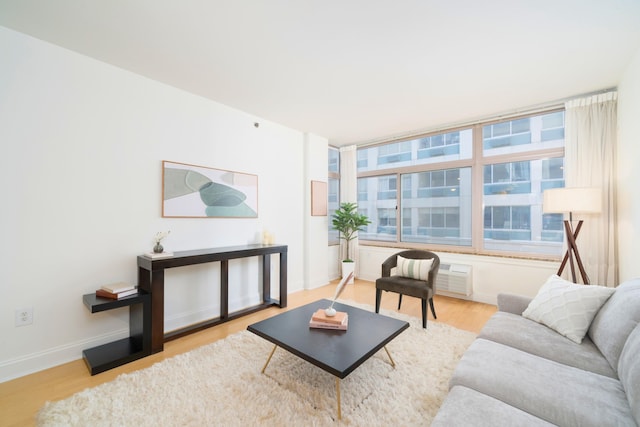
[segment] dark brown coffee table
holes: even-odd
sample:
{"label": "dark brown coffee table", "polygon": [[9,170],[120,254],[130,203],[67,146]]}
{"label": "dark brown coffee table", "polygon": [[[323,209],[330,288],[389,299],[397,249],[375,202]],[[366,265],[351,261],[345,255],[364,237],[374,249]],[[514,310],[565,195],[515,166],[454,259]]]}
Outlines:
{"label": "dark brown coffee table", "polygon": [[248,330],[275,344],[262,370],[263,374],[278,346],[322,369],[336,377],[337,407],[338,419],[341,419],[340,388],[340,379],[343,379],[369,358],[383,348],[387,352],[391,365],[396,366],[385,346],[409,326],[408,322],[399,320],[336,302],[333,307],[339,311],[347,312],[349,317],[348,327],[346,331],[309,328],[309,321],[313,313],[318,309],[323,309],[332,305],[330,300],[320,300],[275,316],[248,326]]}

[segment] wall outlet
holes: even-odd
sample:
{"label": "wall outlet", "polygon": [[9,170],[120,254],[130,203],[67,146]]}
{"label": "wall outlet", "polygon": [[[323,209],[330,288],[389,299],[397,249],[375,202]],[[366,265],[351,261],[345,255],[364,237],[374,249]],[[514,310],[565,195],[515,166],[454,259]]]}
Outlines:
{"label": "wall outlet", "polygon": [[15,310],[15,327],[30,325],[33,323],[33,307],[28,307]]}

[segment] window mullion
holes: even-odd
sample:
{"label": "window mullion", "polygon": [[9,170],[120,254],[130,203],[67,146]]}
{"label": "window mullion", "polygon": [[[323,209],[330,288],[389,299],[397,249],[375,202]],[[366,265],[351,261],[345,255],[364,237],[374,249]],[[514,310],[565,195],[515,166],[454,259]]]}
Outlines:
{"label": "window mullion", "polygon": [[402,192],[402,176],[399,172],[396,175],[396,208],[395,206],[396,212],[396,242],[400,242],[401,240],[402,212],[401,200]]}
{"label": "window mullion", "polygon": [[473,127],[473,148],[472,187],[472,219],[471,223],[472,231],[472,247],[482,250],[483,246],[484,212],[483,192],[484,172],[484,166],[482,161],[483,157],[483,142],[482,125],[478,124]]}

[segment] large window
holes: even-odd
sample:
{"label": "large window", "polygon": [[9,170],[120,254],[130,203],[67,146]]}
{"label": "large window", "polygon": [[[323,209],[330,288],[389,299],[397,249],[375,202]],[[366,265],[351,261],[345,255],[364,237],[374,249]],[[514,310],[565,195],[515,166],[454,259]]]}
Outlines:
{"label": "large window", "polygon": [[557,110],[546,113],[478,124],[467,128],[426,135],[412,139],[358,149],[358,209],[370,217],[372,223],[360,236],[361,240],[403,243],[467,252],[554,256],[561,254],[563,233],[561,214],[542,214],[542,194],[546,189],[564,187],[564,111]]}

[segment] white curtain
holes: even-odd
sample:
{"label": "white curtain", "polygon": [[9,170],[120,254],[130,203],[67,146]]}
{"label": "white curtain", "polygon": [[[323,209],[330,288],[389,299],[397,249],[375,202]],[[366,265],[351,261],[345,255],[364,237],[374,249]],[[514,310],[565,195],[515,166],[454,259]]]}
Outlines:
{"label": "white curtain", "polygon": [[[357,203],[357,147],[354,145],[340,148],[340,203],[348,202]],[[358,238],[352,240],[349,249],[350,258],[355,261],[356,270],[354,272],[355,277],[359,277],[359,263]],[[345,246],[345,242],[341,241],[340,259],[342,260],[346,251]]]}
{"label": "white curtain", "polygon": [[[602,209],[600,214],[581,217],[574,214],[574,220],[585,219],[576,242],[586,271],[592,284],[611,286],[617,286],[618,282],[616,243],[616,212],[615,167],[617,112],[617,92],[614,91],[566,102],[565,131],[565,187],[596,187],[602,190]],[[567,274],[570,269],[566,267],[563,273]]]}

